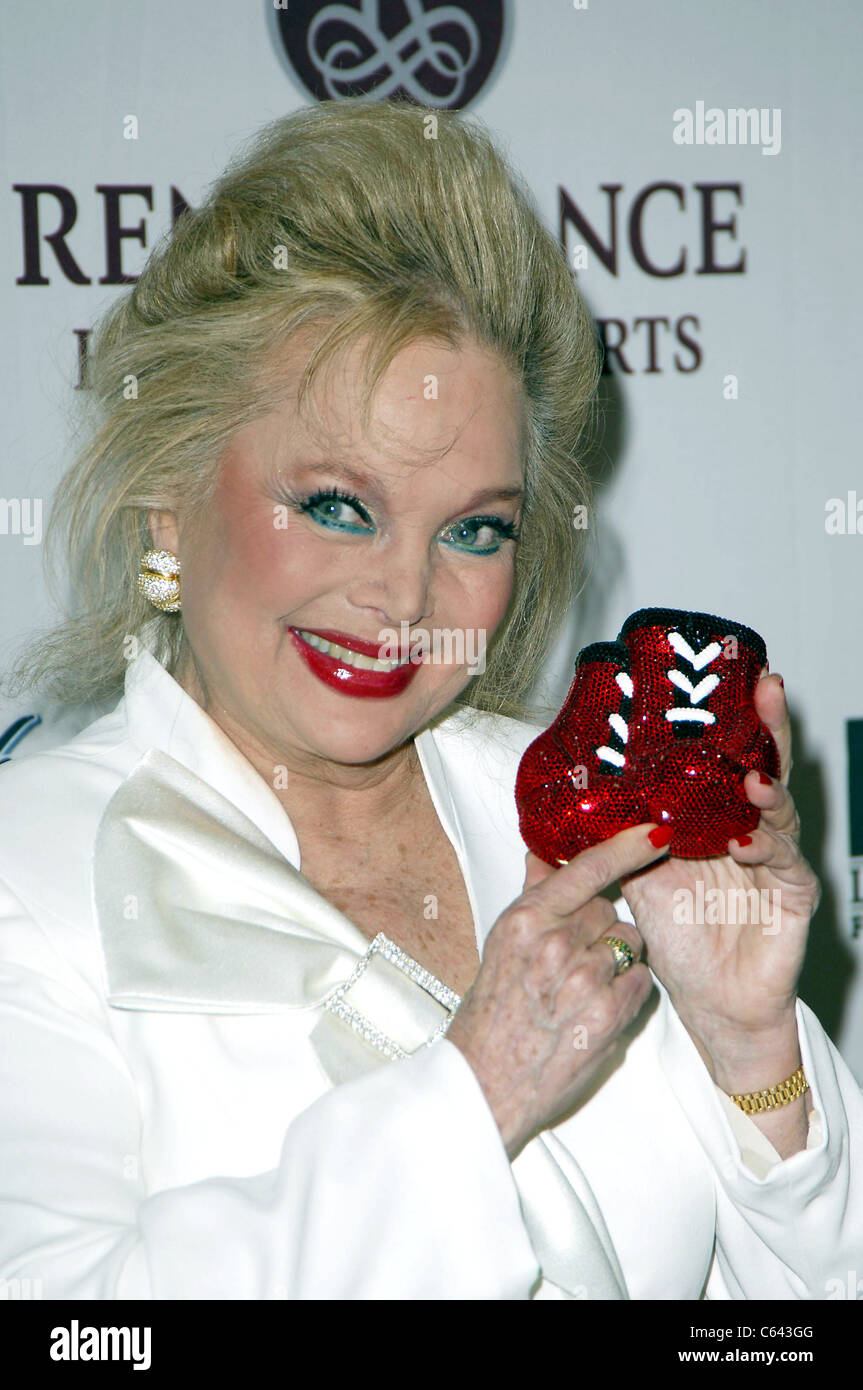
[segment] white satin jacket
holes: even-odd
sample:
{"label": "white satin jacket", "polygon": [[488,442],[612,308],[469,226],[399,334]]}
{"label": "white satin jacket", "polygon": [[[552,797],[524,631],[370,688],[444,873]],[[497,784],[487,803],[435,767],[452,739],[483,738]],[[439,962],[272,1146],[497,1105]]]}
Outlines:
{"label": "white satin jacket", "polygon": [[[297,837],[274,791],[146,649],[140,650],[117,708],[61,747],[10,761],[0,771],[0,1277],[37,1280],[43,1298],[246,1299],[825,1298],[863,1264],[863,1098],[849,1070],[805,1003],[797,1005],[801,1050],[814,1101],[807,1149],[782,1162],[754,1125],[716,1089],[661,985],[575,1114],[529,1143],[511,1165],[475,1074],[442,1030],[457,999],[382,937],[375,945],[301,877]],[[537,729],[484,714],[472,728],[459,712],[425,729],[415,740],[432,799],[463,870],[480,949],[498,914],[522,891],[525,858],[512,794],[518,759]]]}

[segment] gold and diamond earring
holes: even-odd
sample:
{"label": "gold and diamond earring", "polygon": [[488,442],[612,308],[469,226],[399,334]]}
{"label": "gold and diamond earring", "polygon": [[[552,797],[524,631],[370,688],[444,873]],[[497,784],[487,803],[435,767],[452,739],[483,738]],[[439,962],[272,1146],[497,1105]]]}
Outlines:
{"label": "gold and diamond earring", "polygon": [[137,582],[140,592],[157,608],[166,612],[177,612],[181,609],[180,590],[180,561],[171,551],[151,549],[142,556]]}

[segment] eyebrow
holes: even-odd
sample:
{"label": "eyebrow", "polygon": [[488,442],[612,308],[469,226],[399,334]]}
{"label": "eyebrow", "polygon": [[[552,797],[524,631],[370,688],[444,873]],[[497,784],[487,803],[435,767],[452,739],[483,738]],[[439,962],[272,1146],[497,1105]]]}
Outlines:
{"label": "eyebrow", "polygon": [[[339,473],[359,489],[363,489],[374,496],[381,497],[382,493],[377,481],[343,463],[334,461],[304,464],[302,470],[314,473]],[[516,484],[508,487],[482,489],[473,495],[461,510],[465,510],[497,500],[522,500],[524,496],[524,489]]]}

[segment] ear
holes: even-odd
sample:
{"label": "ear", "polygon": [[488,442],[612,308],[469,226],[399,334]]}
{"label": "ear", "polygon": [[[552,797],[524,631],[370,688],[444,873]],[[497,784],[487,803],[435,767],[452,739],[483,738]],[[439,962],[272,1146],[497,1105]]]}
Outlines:
{"label": "ear", "polygon": [[154,549],[166,550],[174,554],[178,554],[179,534],[176,513],[170,510],[150,509],[148,515],[148,523]]}

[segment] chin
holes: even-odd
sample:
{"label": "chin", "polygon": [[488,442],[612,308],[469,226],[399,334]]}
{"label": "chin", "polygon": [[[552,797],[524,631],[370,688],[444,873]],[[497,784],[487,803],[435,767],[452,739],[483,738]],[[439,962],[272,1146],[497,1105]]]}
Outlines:
{"label": "chin", "polygon": [[300,722],[295,709],[290,724],[308,748],[320,756],[335,761],[347,763],[359,763],[371,761],[384,755],[411,735],[419,726],[420,715],[398,714],[392,707],[388,714],[380,710],[369,710],[362,707],[377,702],[346,700],[347,708],[343,714],[335,713],[329,708],[309,711],[307,717]]}
{"label": "chin", "polygon": [[[459,697],[470,681],[470,673],[460,669],[457,678],[436,689],[417,689],[415,685],[401,697],[385,698],[361,698],[322,688],[319,702],[303,702],[302,714],[295,704],[285,710],[284,729],[293,729],[309,749],[321,757],[348,764],[363,764],[384,756],[411,737]],[[422,680],[422,670],[417,677]]]}

